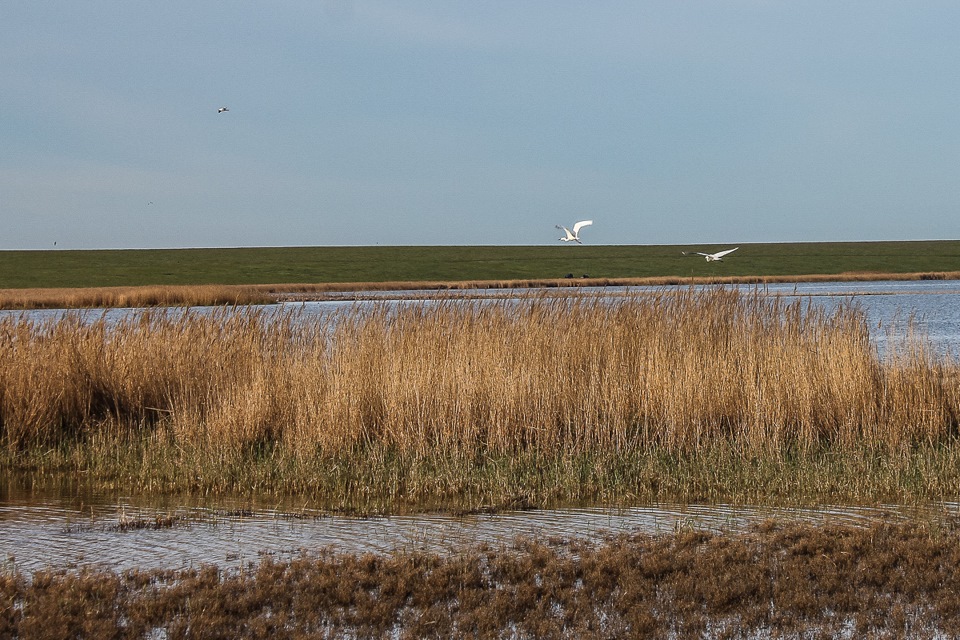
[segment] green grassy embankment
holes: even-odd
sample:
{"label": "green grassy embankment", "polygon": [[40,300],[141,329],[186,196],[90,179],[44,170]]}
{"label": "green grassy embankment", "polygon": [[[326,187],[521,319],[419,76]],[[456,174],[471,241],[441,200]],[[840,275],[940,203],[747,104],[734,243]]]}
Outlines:
{"label": "green grassy embankment", "polygon": [[208,249],[54,251],[0,251],[0,289],[113,287],[156,285],[263,285],[300,283],[447,282],[558,279],[570,274],[600,279],[758,277],[855,274],[903,274],[960,272],[960,241],[923,241],[911,242],[745,244],[723,262],[708,263],[700,257],[682,255],[681,251],[715,251],[726,247],[714,245],[586,246],[299,247]]}

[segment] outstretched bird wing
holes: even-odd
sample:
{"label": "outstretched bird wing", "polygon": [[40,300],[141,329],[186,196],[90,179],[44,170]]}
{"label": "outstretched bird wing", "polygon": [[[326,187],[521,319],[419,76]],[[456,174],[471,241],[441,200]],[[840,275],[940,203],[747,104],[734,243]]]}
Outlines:
{"label": "outstretched bird wing", "polygon": [[737,250],[740,247],[736,247],[734,248],[723,251],[713,254],[712,253],[712,258],[719,259]]}
{"label": "outstretched bird wing", "polygon": [[580,229],[586,226],[592,225],[594,221],[590,220],[586,220],[584,221],[580,221],[574,224],[573,233],[575,236],[578,235]]}

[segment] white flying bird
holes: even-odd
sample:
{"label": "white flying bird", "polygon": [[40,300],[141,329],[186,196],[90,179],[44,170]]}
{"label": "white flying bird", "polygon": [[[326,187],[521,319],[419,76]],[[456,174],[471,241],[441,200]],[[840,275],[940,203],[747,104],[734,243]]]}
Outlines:
{"label": "white flying bird", "polygon": [[221,113],[229,111],[229,108],[225,106],[218,108],[217,112],[220,113]]}
{"label": "white flying bird", "polygon": [[735,247],[735,248],[722,251],[716,253],[710,254],[699,252],[681,252],[685,255],[697,255],[704,256],[707,262],[716,261],[722,261],[723,257],[737,250],[740,247]]}
{"label": "white flying bird", "polygon": [[577,221],[573,226],[573,230],[572,232],[564,226],[560,225],[556,225],[556,229],[562,229],[565,233],[564,237],[559,238],[559,240],[567,242],[572,241],[582,244],[579,238],[579,233],[580,229],[593,224],[593,220]]}

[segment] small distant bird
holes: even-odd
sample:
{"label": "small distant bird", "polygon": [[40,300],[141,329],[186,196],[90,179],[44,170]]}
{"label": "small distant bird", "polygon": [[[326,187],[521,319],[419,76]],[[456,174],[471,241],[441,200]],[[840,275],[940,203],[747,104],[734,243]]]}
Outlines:
{"label": "small distant bird", "polygon": [[219,113],[223,113],[229,111],[229,108],[225,106],[218,108],[217,112]]}
{"label": "small distant bird", "polygon": [[565,242],[574,241],[582,245],[579,236],[580,229],[593,224],[593,220],[577,221],[573,226],[573,230],[572,232],[564,226],[560,225],[556,225],[556,228],[564,230],[565,236],[557,239]]}
{"label": "small distant bird", "polygon": [[740,247],[735,247],[735,248],[726,250],[719,252],[711,254],[704,253],[700,252],[682,252],[683,255],[697,255],[704,256],[707,262],[716,261],[722,261],[723,257],[737,250]]}

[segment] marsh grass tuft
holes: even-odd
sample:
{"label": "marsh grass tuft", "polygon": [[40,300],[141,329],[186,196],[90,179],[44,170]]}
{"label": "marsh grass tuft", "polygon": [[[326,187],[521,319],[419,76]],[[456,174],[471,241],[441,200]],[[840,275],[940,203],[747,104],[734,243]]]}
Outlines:
{"label": "marsh grass tuft", "polygon": [[[364,507],[461,501],[474,506],[524,500],[537,504],[568,500],[720,496],[735,487],[740,496],[766,493],[822,496],[850,492],[862,497],[897,493],[926,498],[939,495],[959,473],[948,469],[956,458],[960,376],[954,360],[932,356],[920,337],[909,337],[882,360],[871,343],[863,315],[855,306],[841,306],[831,314],[806,302],[735,290],[690,288],[608,299],[581,294],[477,302],[453,299],[350,309],[316,322],[292,312],[238,307],[205,313],[183,309],[143,311],[114,323],[73,314],[38,323],[11,317],[0,320],[0,440],[8,466],[43,474],[79,468],[103,482],[133,483],[142,490],[297,492]],[[945,479],[928,476],[922,465],[948,470]],[[822,475],[804,472],[812,464]]]}

